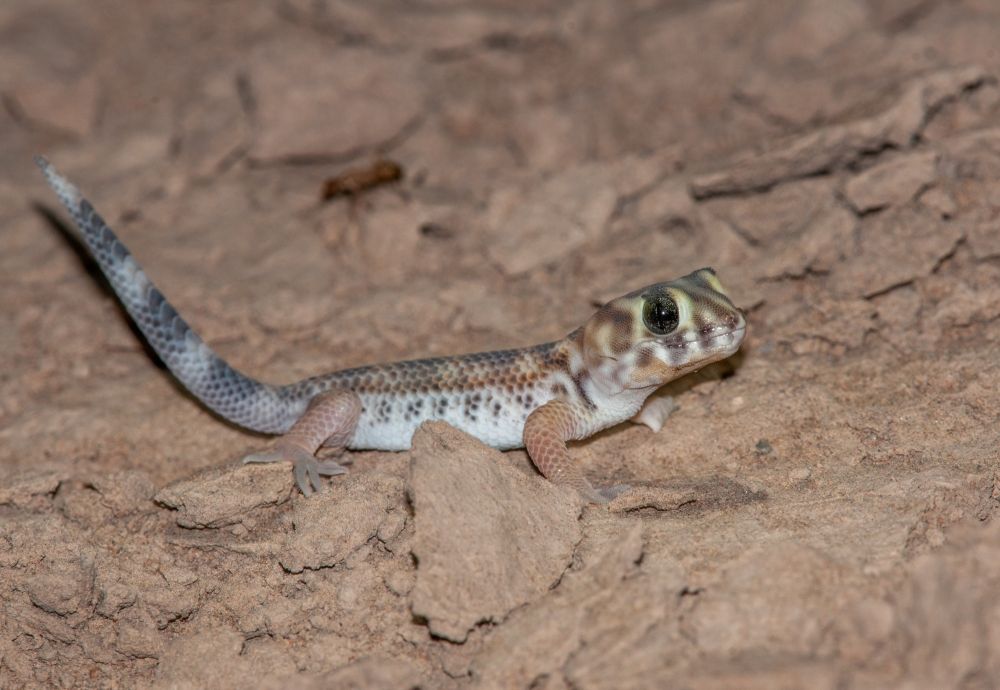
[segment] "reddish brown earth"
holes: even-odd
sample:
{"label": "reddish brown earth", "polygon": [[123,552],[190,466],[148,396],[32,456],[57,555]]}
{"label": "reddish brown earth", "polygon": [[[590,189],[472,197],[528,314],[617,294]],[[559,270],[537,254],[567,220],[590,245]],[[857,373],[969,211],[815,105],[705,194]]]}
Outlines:
{"label": "reddish brown earth", "polygon": [[[532,11],[515,2],[268,0],[261,2],[7,0],[0,13],[0,686],[110,687],[651,688],[987,688],[1000,686],[1000,274],[1000,9],[994,1],[554,2]],[[426,426],[409,453],[355,453],[352,472],[309,501],[294,492],[288,467],[240,467],[235,460],[266,441],[228,426],[195,404],[144,351],[113,299],[46,215],[63,217],[30,160],[43,152],[86,191],[180,311],[218,351],[242,369],[276,382],[364,362],[533,344],[559,337],[589,317],[595,302],[711,264],[749,314],[752,334],[736,361],[669,387],[680,406],[661,433],[620,426],[572,449],[593,481],[640,486],[607,508],[584,508],[534,473],[523,452],[498,453],[440,424]],[[323,180],[383,156],[403,166],[403,181],[320,204]]]}

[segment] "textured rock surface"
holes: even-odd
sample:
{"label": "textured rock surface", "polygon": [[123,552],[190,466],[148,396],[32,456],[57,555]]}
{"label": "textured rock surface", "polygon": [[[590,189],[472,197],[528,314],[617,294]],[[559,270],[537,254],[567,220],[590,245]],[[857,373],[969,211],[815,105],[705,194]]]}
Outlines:
{"label": "textured rock surface", "polygon": [[189,528],[218,527],[239,523],[244,517],[265,506],[276,505],[287,500],[291,488],[288,484],[287,472],[281,472],[278,466],[258,467],[234,465],[224,470],[211,470],[194,479],[185,479],[166,486],[155,495],[156,502],[175,511],[178,525]]}
{"label": "textured rock surface", "polygon": [[474,625],[481,622],[499,623],[513,610],[536,599],[556,584],[569,564],[581,535],[578,519],[580,507],[576,496],[545,481],[541,476],[530,476],[510,465],[503,455],[443,423],[428,422],[416,432],[411,453],[410,495],[415,515],[413,552],[418,564],[416,583],[411,595],[413,614],[426,619],[431,633],[455,642],[463,642]]}
{"label": "textured rock surface", "polygon": [[251,155],[261,162],[303,159],[343,158],[387,143],[402,133],[403,129],[421,114],[420,92],[411,61],[384,51],[332,47],[319,37],[299,38],[288,37],[259,47],[249,57],[249,86],[255,100],[255,119],[258,131],[251,148]]}
{"label": "textured rock surface", "polygon": [[393,522],[400,522],[397,531],[402,529],[405,516],[402,506],[403,483],[396,477],[373,474],[360,477],[351,477],[332,490],[325,492],[315,501],[297,503],[292,514],[292,531],[278,558],[282,567],[297,574],[307,568],[314,569],[336,567],[380,535],[385,536],[384,526]]}
{"label": "textured rock surface", "polygon": [[[981,0],[657,2],[435,3],[268,0],[264,2],[6,0],[0,14],[0,687],[222,687],[851,688],[1000,687],[997,409],[1000,405],[1000,7]],[[445,429],[424,429],[412,453],[350,453],[351,473],[308,502],[294,492],[288,467],[239,467],[235,459],[267,442],[222,423],[183,394],[146,354],[107,293],[43,213],[56,205],[30,161],[42,152],[82,186],[179,310],[234,366],[276,382],[378,360],[535,344],[570,332],[604,299],[711,264],[749,316],[750,337],[741,356],[668,387],[678,406],[660,434],[626,424],[570,448],[596,485],[630,482],[640,490],[582,514],[536,474],[521,451],[499,454]],[[398,184],[321,205],[322,180],[380,157],[396,160],[406,173]]]}

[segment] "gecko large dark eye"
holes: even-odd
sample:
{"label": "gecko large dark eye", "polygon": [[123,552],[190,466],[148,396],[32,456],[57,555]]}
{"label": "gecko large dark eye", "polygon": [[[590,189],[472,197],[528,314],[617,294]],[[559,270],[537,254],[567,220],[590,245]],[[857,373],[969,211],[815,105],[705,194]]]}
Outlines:
{"label": "gecko large dark eye", "polygon": [[647,298],[643,307],[643,318],[645,326],[653,333],[659,335],[665,335],[671,332],[679,325],[679,312],[676,302],[666,294]]}

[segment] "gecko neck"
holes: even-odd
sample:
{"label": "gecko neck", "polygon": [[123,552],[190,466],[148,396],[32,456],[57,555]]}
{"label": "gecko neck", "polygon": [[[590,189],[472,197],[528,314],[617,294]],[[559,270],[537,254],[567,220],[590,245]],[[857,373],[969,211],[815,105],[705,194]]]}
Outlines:
{"label": "gecko neck", "polygon": [[555,344],[555,349],[564,355],[559,358],[561,370],[552,374],[554,378],[568,380],[567,395],[560,396],[578,405],[595,419],[595,428],[605,428],[629,418],[638,412],[645,400],[657,387],[630,389],[620,384],[621,364],[606,357],[587,357],[585,331],[582,326]]}

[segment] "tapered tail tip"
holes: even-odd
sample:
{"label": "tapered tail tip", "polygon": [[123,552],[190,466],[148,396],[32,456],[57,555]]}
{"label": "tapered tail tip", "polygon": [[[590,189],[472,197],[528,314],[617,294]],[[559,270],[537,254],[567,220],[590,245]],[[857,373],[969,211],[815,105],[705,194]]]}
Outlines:
{"label": "tapered tail tip", "polygon": [[61,175],[57,171],[44,156],[36,155],[33,159],[42,172],[47,182],[61,200],[71,212],[75,212],[83,198],[79,191],[71,182]]}

